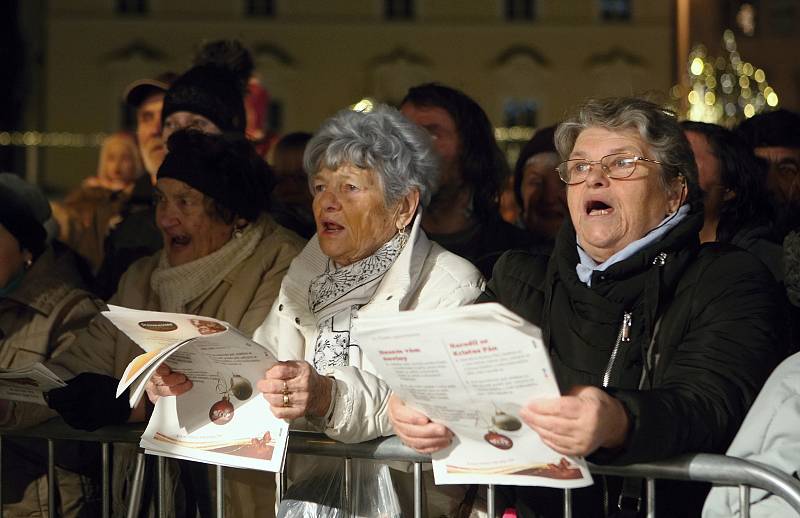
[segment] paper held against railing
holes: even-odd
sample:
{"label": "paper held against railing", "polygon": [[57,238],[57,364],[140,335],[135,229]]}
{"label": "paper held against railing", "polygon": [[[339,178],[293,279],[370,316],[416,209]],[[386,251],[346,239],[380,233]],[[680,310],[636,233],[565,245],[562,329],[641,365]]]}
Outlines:
{"label": "paper held against railing", "polygon": [[191,390],[177,397],[160,397],[139,444],[148,453],[229,466],[280,472],[288,438],[288,423],[274,417],[265,399],[254,387],[276,360],[270,351],[250,339],[224,321],[200,316],[134,310],[112,306],[105,316],[146,351],[128,365],[118,387],[118,398],[128,386],[131,390],[130,402],[132,407],[141,398],[145,385],[159,365],[166,363],[173,371],[184,373],[193,384]]}
{"label": "paper held against railing", "polygon": [[445,309],[403,312],[381,316],[359,316],[354,333],[369,361],[397,395],[409,405],[420,410],[436,422],[446,425],[455,435],[452,446],[433,455],[434,478],[437,484],[495,484],[571,488],[591,485],[592,479],[584,459],[562,455],[544,445],[539,436],[519,418],[520,407],[534,398],[558,398],[559,391],[539,329],[500,305],[492,303]]}

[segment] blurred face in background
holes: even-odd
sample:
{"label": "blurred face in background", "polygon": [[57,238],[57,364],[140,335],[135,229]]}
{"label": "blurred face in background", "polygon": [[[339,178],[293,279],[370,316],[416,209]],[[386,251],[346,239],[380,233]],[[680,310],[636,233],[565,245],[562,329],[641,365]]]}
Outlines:
{"label": "blurred face in background", "polygon": [[767,180],[768,189],[779,203],[800,202],[800,148],[794,148],[772,146],[768,147],[758,147],[753,150],[755,154],[769,162],[769,168]]}
{"label": "blurred face in background", "polygon": [[32,258],[30,252],[21,250],[19,241],[0,223],[0,288],[4,288],[24,267],[25,262]]}
{"label": "blurred face in background", "polygon": [[221,132],[218,126],[206,117],[202,115],[191,112],[183,111],[179,111],[170,114],[164,121],[163,132],[163,139],[166,143],[170,136],[176,131],[183,129],[189,129],[208,134],[220,134]]}
{"label": "blurred face in background", "polygon": [[439,181],[439,188],[446,187],[460,187],[461,179],[459,160],[461,149],[461,140],[455,122],[448,112],[443,108],[431,106],[418,106],[412,103],[404,103],[400,109],[401,113],[410,120],[427,131],[432,138],[434,146],[441,161],[441,171]]}
{"label": "blurred face in background", "polygon": [[273,168],[276,184],[272,192],[272,198],[277,201],[286,205],[299,206],[311,212],[312,197],[307,176],[303,168],[303,147],[279,147],[275,148],[273,159]]}
{"label": "blurred face in background", "polygon": [[112,190],[122,190],[133,184],[141,172],[141,167],[136,146],[133,138],[125,134],[115,134],[105,140],[102,147],[98,167],[98,176],[103,186]]}
{"label": "blurred face in background", "polygon": [[707,219],[718,220],[722,204],[733,197],[734,193],[721,184],[721,165],[706,136],[698,132],[687,130],[686,135],[692,149],[698,169],[698,177],[700,189],[703,193],[705,214]]}
{"label": "blurred face in background", "polygon": [[564,219],[568,214],[565,185],[558,176],[556,169],[560,159],[556,153],[547,152],[534,154],[527,160],[523,173],[520,190],[523,203],[522,212],[522,217],[526,227],[531,233],[553,240],[558,232]]}
{"label": "blurred face in background", "polygon": [[140,153],[144,166],[155,182],[155,176],[166,154],[166,149],[162,138],[161,115],[163,104],[164,92],[158,92],[146,97],[137,110],[137,126],[136,135]]}

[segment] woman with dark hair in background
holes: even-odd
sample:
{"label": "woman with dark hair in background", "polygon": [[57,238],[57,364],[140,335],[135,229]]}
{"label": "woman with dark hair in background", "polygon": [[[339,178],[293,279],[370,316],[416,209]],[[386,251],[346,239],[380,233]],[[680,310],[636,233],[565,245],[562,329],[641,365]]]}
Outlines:
{"label": "woman with dark hair in background", "polygon": [[742,139],[733,132],[718,125],[684,120],[681,125],[693,150],[698,169],[699,185],[703,195],[704,213],[704,225],[700,232],[700,242],[716,241],[729,243],[749,251],[763,262],[780,282],[783,278],[782,249],[773,233],[772,223],[775,214],[767,188],[767,168],[763,161],[757,157]]}

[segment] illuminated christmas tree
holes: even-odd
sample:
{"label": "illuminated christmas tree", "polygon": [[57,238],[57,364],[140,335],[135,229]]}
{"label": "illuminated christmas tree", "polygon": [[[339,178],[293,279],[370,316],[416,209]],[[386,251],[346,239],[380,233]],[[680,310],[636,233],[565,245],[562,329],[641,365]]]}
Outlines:
{"label": "illuminated christmas tree", "polygon": [[[708,56],[705,46],[699,45],[693,48],[688,57],[689,80],[687,100],[688,106],[685,116],[690,120],[714,123],[729,127],[733,126],[745,118],[749,118],[758,113],[778,106],[779,100],[776,91],[767,83],[765,71],[741,59],[738,52],[733,32],[727,29],[723,36],[723,42],[728,54],[727,58]],[[676,86],[672,91],[673,97],[677,99],[687,89]]]}

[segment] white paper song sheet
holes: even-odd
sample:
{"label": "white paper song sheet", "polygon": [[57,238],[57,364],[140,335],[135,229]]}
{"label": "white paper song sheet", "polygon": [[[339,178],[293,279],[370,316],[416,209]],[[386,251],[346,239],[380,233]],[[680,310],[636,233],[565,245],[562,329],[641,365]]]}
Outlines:
{"label": "white paper song sheet", "polygon": [[436,422],[446,425],[455,435],[452,446],[433,455],[434,476],[436,484],[494,484],[572,488],[590,485],[593,481],[583,459],[561,455],[542,443],[537,433],[523,423],[518,414],[521,406],[532,399],[559,397],[559,390],[538,328],[498,304],[492,303],[448,309],[400,312],[392,315],[361,317],[356,321],[355,336],[370,362],[395,393],[409,405],[420,410]]}

